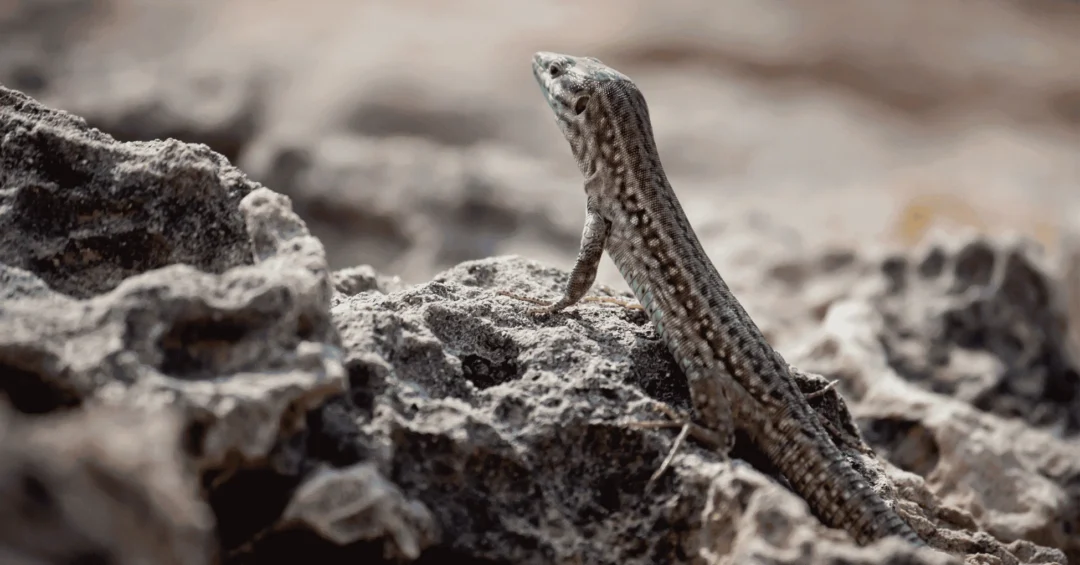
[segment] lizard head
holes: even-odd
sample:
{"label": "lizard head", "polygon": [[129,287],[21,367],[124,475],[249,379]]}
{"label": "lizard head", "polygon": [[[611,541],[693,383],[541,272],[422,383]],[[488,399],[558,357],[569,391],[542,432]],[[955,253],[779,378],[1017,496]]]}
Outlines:
{"label": "lizard head", "polygon": [[[644,115],[644,121],[625,118],[642,116],[642,112],[647,112],[643,96],[630,78],[593,57],[580,57],[550,52],[537,52],[533,58],[533,73],[561,129],[586,177],[591,175],[599,158],[600,145],[605,141],[612,142],[617,130],[629,128],[635,124],[648,129],[648,115]],[[629,134],[647,134],[651,132],[619,132]],[[605,135],[609,140],[601,140]]]}
{"label": "lizard head", "polygon": [[610,90],[636,89],[634,83],[625,75],[592,57],[579,57],[550,52],[537,52],[533,58],[533,73],[559,122],[570,121],[587,113],[593,100]]}

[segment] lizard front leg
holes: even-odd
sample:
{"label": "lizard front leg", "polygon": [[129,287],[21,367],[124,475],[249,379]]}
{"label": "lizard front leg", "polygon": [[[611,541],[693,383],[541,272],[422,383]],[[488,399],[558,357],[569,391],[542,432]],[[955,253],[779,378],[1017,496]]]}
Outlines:
{"label": "lizard front leg", "polygon": [[580,301],[586,294],[594,282],[603,252],[605,242],[610,231],[610,223],[600,215],[598,204],[595,197],[590,196],[587,200],[586,218],[579,251],[563,295],[554,303],[538,310],[544,312],[552,313],[560,311]]}
{"label": "lizard front leg", "polygon": [[579,252],[562,296],[553,303],[501,291],[498,294],[540,305],[542,307],[530,310],[534,313],[555,313],[581,301],[609,302],[628,307],[633,307],[626,301],[611,297],[586,297],[585,295],[594,283],[606,240],[610,231],[610,223],[600,215],[596,197],[590,196],[587,201],[586,216]]}

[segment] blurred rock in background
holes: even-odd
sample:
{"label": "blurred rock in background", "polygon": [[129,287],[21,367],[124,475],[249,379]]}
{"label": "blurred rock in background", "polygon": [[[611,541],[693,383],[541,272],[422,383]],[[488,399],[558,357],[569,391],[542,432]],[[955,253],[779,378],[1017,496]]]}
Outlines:
{"label": "blurred rock in background", "polygon": [[[173,138],[208,144],[264,185],[293,197],[296,209],[327,248],[332,268],[368,264],[416,283],[463,260],[512,252],[566,266],[574,255],[584,213],[580,178],[530,74],[529,57],[537,49],[595,55],[638,81],[650,103],[664,163],[709,252],[723,267],[721,227],[733,218],[761,212],[811,243],[866,241],[913,244],[932,226],[969,226],[987,232],[1017,230],[1053,247],[1064,211],[1080,197],[1080,12],[1075,3],[1056,0],[922,0],[900,4],[883,0],[822,0],[814,2],[592,0],[581,2],[419,1],[197,0],[169,3],[146,0],[0,1],[0,82],[78,115],[122,140]],[[599,279],[616,287],[624,284],[606,258]]]}

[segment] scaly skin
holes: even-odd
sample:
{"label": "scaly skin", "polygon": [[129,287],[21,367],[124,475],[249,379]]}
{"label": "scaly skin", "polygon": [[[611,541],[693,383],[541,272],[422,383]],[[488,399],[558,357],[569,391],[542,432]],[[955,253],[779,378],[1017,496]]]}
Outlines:
{"label": "scaly skin", "polygon": [[542,52],[533,58],[533,71],[584,176],[587,217],[579,253],[563,297],[542,310],[555,313],[580,301],[594,282],[602,252],[606,249],[651,319],[664,343],[687,375],[697,418],[721,438],[721,450],[730,449],[736,427],[745,430],[826,525],[847,530],[860,545],[892,534],[917,545],[926,545],[916,532],[890,508],[843,456],[795,383],[784,359],[774,350],[725,283],[705,253],[665,175],[654,140],[647,103],[636,85],[626,76],[595,59]]}

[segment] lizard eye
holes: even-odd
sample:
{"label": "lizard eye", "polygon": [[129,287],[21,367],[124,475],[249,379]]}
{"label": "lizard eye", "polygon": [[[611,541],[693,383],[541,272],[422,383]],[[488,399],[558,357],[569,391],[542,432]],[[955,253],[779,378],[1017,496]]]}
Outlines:
{"label": "lizard eye", "polygon": [[552,63],[549,67],[548,71],[551,78],[555,78],[562,74],[562,70],[560,66],[556,63]]}
{"label": "lizard eye", "polygon": [[581,96],[575,101],[573,110],[576,115],[581,115],[586,109],[587,105],[589,101],[589,96],[585,95]]}

